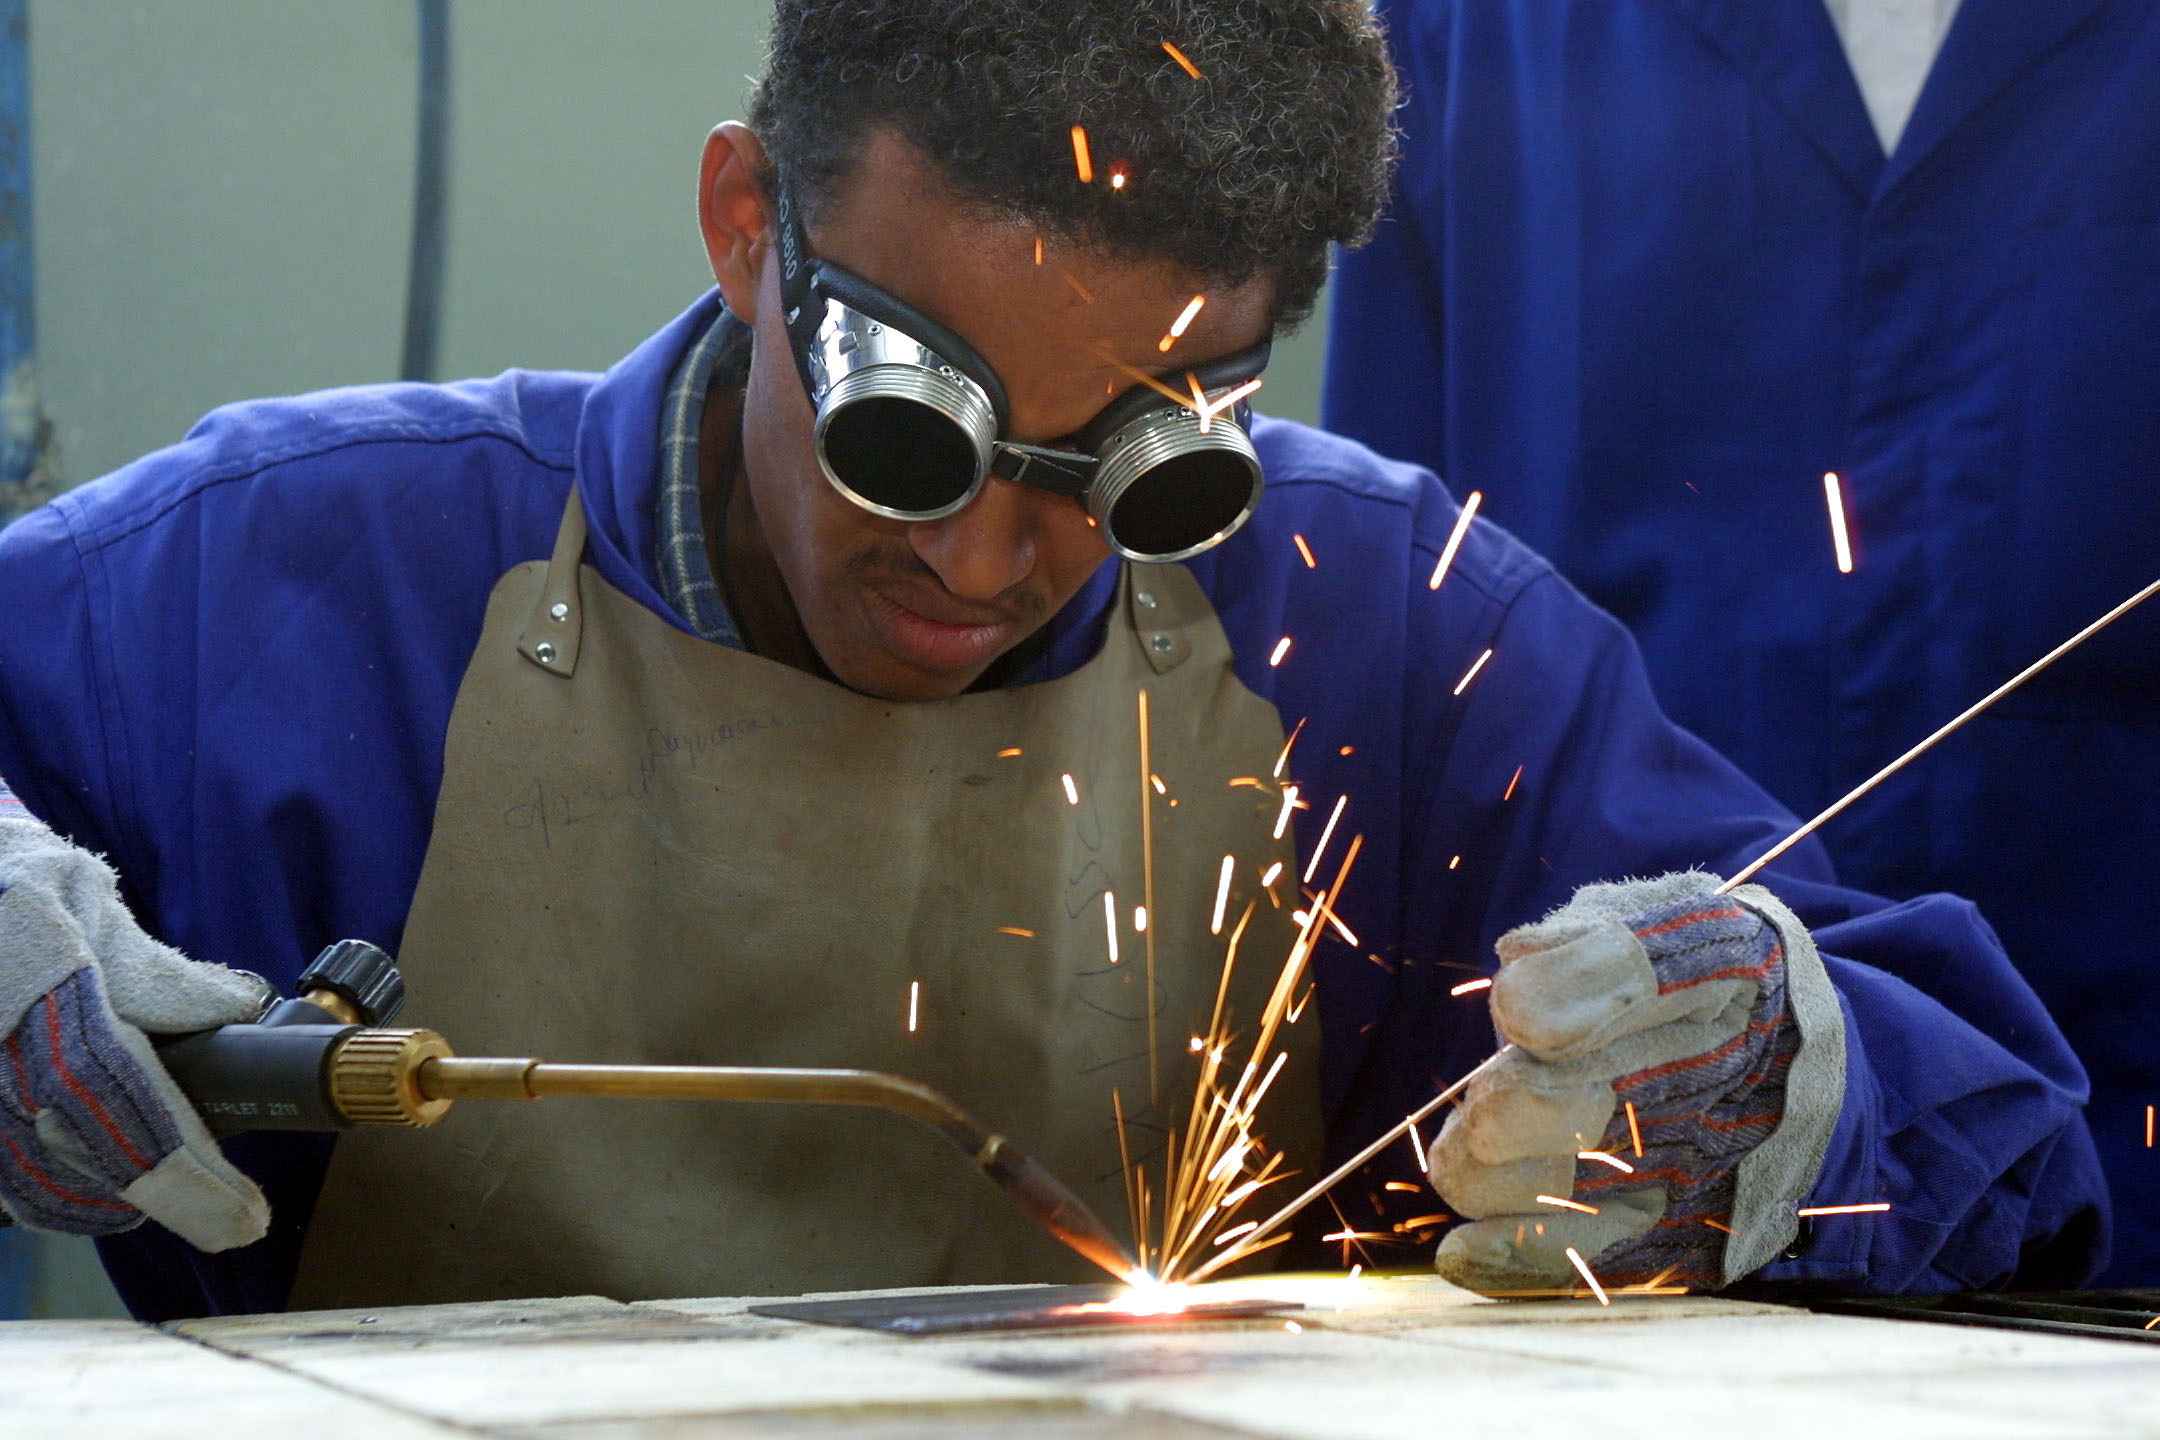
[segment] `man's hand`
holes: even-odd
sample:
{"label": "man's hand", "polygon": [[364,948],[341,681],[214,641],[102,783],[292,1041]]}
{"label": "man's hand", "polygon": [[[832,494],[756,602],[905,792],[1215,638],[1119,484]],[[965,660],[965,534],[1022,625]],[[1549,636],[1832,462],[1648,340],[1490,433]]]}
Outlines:
{"label": "man's hand", "polygon": [[266,982],[251,974],[191,961],[142,932],[118,897],[113,874],[100,859],[65,842],[32,818],[0,782],[0,1037],[0,1204],[17,1223],[40,1229],[98,1236],[128,1229],[148,1215],[206,1252],[252,1243],[267,1230],[269,1207],[255,1184],[231,1166],[158,1061],[143,1032],[184,1033],[256,1017],[270,993]]}
{"label": "man's hand", "polygon": [[1693,872],[1651,880],[1587,886],[1549,918],[1502,936],[1491,1004],[1495,1025],[1518,1050],[1472,1087],[1431,1148],[1429,1166],[1435,1189],[1469,1222],[1446,1235],[1435,1259],[1440,1274],[1471,1289],[1499,1291],[1573,1285],[1578,1278],[1566,1252],[1572,1247],[1604,1283],[1727,1284],[1775,1259],[1796,1234],[1795,1205],[1813,1183],[1843,1100],[1845,1034],[1837,999],[1805,925],[1758,885],[1717,896],[1715,877]]}

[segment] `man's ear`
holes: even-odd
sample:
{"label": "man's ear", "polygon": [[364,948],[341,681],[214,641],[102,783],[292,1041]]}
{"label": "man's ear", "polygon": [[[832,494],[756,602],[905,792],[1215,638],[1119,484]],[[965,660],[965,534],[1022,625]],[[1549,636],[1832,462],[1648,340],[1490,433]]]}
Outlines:
{"label": "man's ear", "polygon": [[713,275],[731,312],[746,324],[756,322],[760,274],[770,248],[767,206],[757,180],[766,165],[762,145],[752,130],[737,121],[723,122],[710,133],[704,147],[699,180],[699,216],[701,232]]}

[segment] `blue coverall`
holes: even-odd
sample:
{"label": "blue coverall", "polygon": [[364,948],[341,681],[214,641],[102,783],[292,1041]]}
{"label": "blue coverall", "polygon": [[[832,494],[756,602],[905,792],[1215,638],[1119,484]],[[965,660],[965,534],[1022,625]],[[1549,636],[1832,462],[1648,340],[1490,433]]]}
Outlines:
{"label": "blue coverall", "polygon": [[[680,625],[653,584],[661,399],[673,366],[718,307],[710,296],[603,376],[512,372],[487,382],[360,389],[239,405],[214,413],[182,443],[74,492],[0,533],[0,615],[39,617],[0,628],[0,768],[39,816],[112,858],[146,927],[196,957],[258,969],[286,985],[321,944],[349,935],[396,947],[428,839],[450,707],[498,577],[549,552],[570,484],[578,485],[591,528],[590,560],[616,587]],[[1296,424],[1261,422],[1254,433],[1270,486],[1253,523],[1192,567],[1218,608],[1245,683],[1303,729],[1291,767],[1315,805],[1298,820],[1307,851],[1338,794],[1366,849],[1342,912],[1362,946],[1329,943],[1317,957],[1331,1149],[1344,1155],[1493,1049],[1482,999],[1448,991],[1490,965],[1496,935],[1561,903],[1584,881],[1700,865],[1728,873],[1788,830],[1790,815],[1656,708],[1631,639],[1518,542],[1480,523],[1437,593],[1426,584],[1458,509],[1432,475]],[[1774,1278],[1897,1291],[2084,1276],[2104,1243],[2105,1207],[2075,1062],[1971,905],[1940,896],[1897,907],[1835,885],[1822,852],[1807,846],[1777,868],[1774,885],[1817,930],[1848,1011],[1850,1086],[1817,1193],[1826,1202],[1888,1199],[1892,1213],[1826,1224]],[[103,1243],[110,1271],[135,1310],[150,1316],[280,1306],[322,1165],[321,1142],[254,1136],[227,1149],[266,1182],[278,1218],[271,1238],[242,1252],[201,1256],[150,1225]],[[1051,672],[1068,672],[1099,645],[1116,572],[1108,565],[1052,623]],[[1338,1196],[1356,1229],[1385,1230],[1378,1199],[1429,1208],[1431,1195],[1388,1195],[1378,1182],[1417,1174],[1406,1143]],[[1459,696],[1457,682],[1486,648],[1494,654]],[[1282,635],[1297,642],[1279,668],[1267,660]]]}
{"label": "blue coverall", "polygon": [[[1812,814],[2160,572],[2160,7],[2151,0],[1963,0],[1895,155],[1885,160],[1823,0],[1381,0],[1408,96],[1398,193],[1373,245],[1344,257],[1334,300],[1325,423],[1382,451],[1436,469],[1633,630],[1668,711],[1801,813]],[[1834,823],[1824,837],[1845,878],[1892,897],[1944,889],[1976,898],[2092,1074],[2091,1122],[2119,1204],[2111,1283],[2160,1285],[2160,1152],[2146,1147],[2146,1107],[2160,1102],[2160,953],[2149,919],[2160,855],[2160,600],[2091,642]],[[1824,473],[1839,473],[1857,558],[1850,576],[1835,567]]]}

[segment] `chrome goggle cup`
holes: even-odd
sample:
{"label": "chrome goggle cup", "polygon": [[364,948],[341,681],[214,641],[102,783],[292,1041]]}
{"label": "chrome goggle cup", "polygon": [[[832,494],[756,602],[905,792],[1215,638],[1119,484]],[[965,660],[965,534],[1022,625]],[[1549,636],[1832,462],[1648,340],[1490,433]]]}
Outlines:
{"label": "chrome goggle cup", "polygon": [[954,513],[972,500],[989,468],[999,418],[988,394],[920,341],[829,297],[807,363],[816,413],[814,443],[821,470],[834,486],[863,509],[900,520],[930,520]]}
{"label": "chrome goggle cup", "polygon": [[1085,494],[1087,507],[1114,550],[1126,558],[1146,562],[1177,562],[1208,550],[1238,530],[1256,508],[1264,485],[1261,463],[1239,417],[1215,416],[1205,423],[1196,412],[1178,405],[1151,411],[1118,431],[1102,448],[1094,479]]}

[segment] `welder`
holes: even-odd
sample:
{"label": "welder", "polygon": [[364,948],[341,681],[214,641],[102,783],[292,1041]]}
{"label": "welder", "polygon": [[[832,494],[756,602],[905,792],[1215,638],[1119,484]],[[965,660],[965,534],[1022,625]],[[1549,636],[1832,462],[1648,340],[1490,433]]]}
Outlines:
{"label": "welder", "polygon": [[[1181,1062],[1219,992],[1226,929],[1279,964],[1317,867],[1363,842],[1319,951],[1269,1139],[1309,1166],[1351,1153],[1491,1051],[1495,1029],[1518,1045],[1420,1155],[1398,1144],[1333,1197],[1361,1233],[1449,1207],[1442,1272],[1487,1289],[1572,1282],[1570,1248],[1610,1279],[1902,1290],[2081,1280],[2106,1227],[2077,1066],[1972,905],[1941,895],[1895,906],[1839,886],[1809,845],[1727,898],[1714,886],[1791,828],[1790,815],[1656,708],[1627,635],[1509,536],[1481,522],[1450,545],[1460,510],[1433,475],[1246,407],[1272,337],[1310,312],[1331,244],[1363,237],[1387,189],[1393,73],[1361,1],[782,0],[750,117],[706,140],[697,209],[716,288],[606,373],[367,388],[239,405],[0,535],[0,613],[40,618],[0,632],[0,764],[25,810],[0,822],[0,1200],[20,1222],[92,1235],[138,1314],[576,1293],[653,1296],[1068,1278],[1071,1264],[918,1136],[828,1118],[709,1108],[461,1108],[439,1131],[209,1142],[144,1038],[247,1018],[326,942],[352,935],[398,952],[416,1016],[470,1052],[666,1062],[867,1066],[931,1082],[1098,1198],[1119,1190],[1115,1102],[1146,1136],[1178,1114]],[[1239,961],[1226,1004],[1254,1016],[1276,965]],[[1812,1227],[1799,1212],[1851,1201],[1891,1208]]]}

